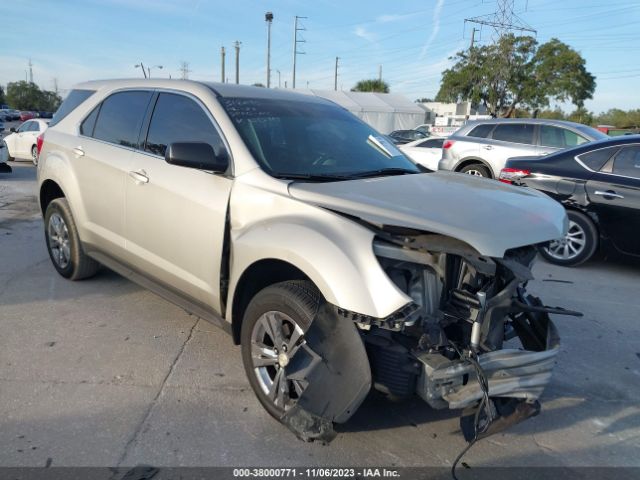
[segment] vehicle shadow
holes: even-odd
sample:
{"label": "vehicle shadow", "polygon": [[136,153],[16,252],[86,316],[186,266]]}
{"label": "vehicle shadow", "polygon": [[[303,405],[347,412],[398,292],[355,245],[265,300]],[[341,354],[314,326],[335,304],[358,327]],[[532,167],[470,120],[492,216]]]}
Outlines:
{"label": "vehicle shadow", "polygon": [[400,400],[392,400],[377,391],[372,391],[354,415],[344,424],[336,425],[336,432],[355,432],[383,430],[406,426],[415,427],[433,422],[451,419],[459,416],[460,411],[447,409],[437,410],[432,408],[418,397],[414,397]]}

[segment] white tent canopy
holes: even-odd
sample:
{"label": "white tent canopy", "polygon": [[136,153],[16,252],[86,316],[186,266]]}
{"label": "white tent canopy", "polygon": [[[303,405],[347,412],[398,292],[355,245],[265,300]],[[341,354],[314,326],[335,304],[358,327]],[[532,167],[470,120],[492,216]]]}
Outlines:
{"label": "white tent canopy", "polygon": [[394,130],[407,129],[412,129],[425,122],[425,110],[402,95],[367,92],[357,92],[309,89],[311,90],[296,90],[300,93],[310,94],[325,98],[338,104],[351,112],[382,133],[387,134]]}

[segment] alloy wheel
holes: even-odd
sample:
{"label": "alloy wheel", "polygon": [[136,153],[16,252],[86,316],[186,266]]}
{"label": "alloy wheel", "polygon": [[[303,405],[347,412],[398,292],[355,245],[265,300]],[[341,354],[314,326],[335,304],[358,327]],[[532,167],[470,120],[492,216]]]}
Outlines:
{"label": "alloy wheel", "polygon": [[269,400],[279,409],[286,410],[294,405],[307,386],[303,372],[291,364],[296,354],[302,354],[301,349],[315,356],[306,343],[303,330],[290,316],[278,311],[268,311],[259,317],[254,326],[251,335],[251,357],[254,374],[261,389]]}
{"label": "alloy wheel", "polygon": [[478,170],[474,169],[470,169],[465,172],[465,173],[470,175],[484,177],[484,175]]}
{"label": "alloy wheel", "polygon": [[577,223],[570,220],[567,234],[563,238],[551,241],[545,248],[546,253],[553,258],[560,260],[572,260],[581,254],[585,248],[586,244],[586,233],[582,227]]}
{"label": "alloy wheel", "polygon": [[70,254],[70,240],[67,226],[63,218],[58,213],[54,213],[50,216],[47,228],[48,232],[49,244],[53,259],[59,268],[64,269],[69,265],[71,255]]}

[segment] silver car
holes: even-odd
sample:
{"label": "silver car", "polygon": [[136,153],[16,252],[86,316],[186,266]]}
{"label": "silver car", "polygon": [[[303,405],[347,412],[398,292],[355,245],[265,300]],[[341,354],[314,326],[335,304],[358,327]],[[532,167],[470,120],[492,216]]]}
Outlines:
{"label": "silver car", "polygon": [[605,134],[593,128],[581,124],[558,120],[534,119],[494,119],[469,122],[450,136],[443,146],[442,157],[438,169],[460,172],[483,177],[498,178],[499,174],[508,158],[522,156],[542,156],[562,149],[576,146],[587,142],[608,138]]}
{"label": "silver car", "polygon": [[[186,81],[152,79],[87,82],[73,89],[44,134],[38,167],[39,200],[44,220],[45,241],[54,267],[63,277],[76,281],[94,275],[102,264],[227,331],[240,347],[248,381],[265,409],[301,438],[329,440],[335,435],[332,424],[350,419],[372,387],[395,396],[419,395],[433,408],[465,409],[464,431],[470,440],[499,418],[495,430],[538,413],[538,398],[549,379],[559,347],[557,332],[547,313],[566,313],[546,306],[524,291],[536,253],[534,245],[563,236],[568,222],[562,205],[537,192],[446,172],[424,173],[383,136],[345,110],[324,99],[282,90]],[[506,340],[519,337],[522,349],[507,347]]]}

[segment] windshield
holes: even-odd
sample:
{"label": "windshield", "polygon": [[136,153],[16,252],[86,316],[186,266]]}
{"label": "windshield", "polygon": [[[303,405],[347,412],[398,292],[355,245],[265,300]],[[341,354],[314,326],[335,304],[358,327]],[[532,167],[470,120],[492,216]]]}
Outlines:
{"label": "windshield", "polygon": [[419,169],[386,138],[345,110],[335,105],[312,102],[250,98],[219,98],[221,102],[250,151],[266,172],[277,177],[329,179],[333,177],[340,179],[380,174],[420,173]]}

